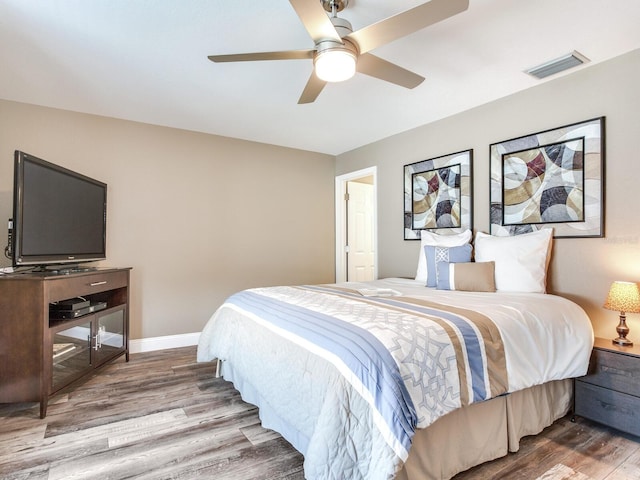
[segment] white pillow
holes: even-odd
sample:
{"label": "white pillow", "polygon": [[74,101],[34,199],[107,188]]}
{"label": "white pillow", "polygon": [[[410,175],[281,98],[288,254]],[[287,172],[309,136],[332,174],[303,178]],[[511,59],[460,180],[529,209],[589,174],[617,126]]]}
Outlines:
{"label": "white pillow", "polygon": [[438,234],[425,230],[421,230],[421,242],[418,263],[415,280],[418,280],[426,284],[428,276],[428,271],[424,247],[427,246],[452,247],[460,246],[469,243],[472,237],[472,232],[468,229],[458,234],[444,235]]}
{"label": "white pillow", "polygon": [[542,229],[535,232],[505,237],[492,236],[478,231],[475,238],[475,261],[480,262],[495,261],[495,282],[497,291],[504,291],[538,293],[546,293],[546,278],[552,245],[552,229]]}

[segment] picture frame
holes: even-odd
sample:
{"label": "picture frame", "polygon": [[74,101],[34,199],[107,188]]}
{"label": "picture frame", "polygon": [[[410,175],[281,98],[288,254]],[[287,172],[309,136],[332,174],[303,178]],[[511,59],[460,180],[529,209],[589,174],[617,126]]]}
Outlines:
{"label": "picture frame", "polygon": [[545,228],[553,228],[555,238],[604,237],[604,178],[605,156],[605,116],[592,119],[496,143],[490,145],[490,234],[499,236],[514,235],[536,231]]}
{"label": "picture frame", "polygon": [[442,234],[456,234],[473,227],[472,205],[473,182],[472,175],[473,149],[469,149],[405,165],[404,170],[404,240],[420,240],[422,230],[427,230]]}

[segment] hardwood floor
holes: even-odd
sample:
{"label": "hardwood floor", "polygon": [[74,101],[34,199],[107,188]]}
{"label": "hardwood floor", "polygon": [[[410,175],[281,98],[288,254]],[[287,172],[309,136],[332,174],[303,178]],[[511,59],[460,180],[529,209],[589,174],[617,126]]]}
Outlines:
{"label": "hardwood floor", "polygon": [[[186,479],[246,480],[259,479],[303,479],[302,456],[277,434],[261,427],[256,408],[243,402],[231,384],[215,377],[213,365],[195,363],[195,346],[133,355],[129,364],[120,359],[101,370],[87,382],[51,399],[45,420],[38,419],[38,404],[0,405],[0,478],[9,480],[28,479]],[[582,419],[573,424],[565,417],[537,436],[524,438],[519,452],[459,474],[455,480],[484,479],[535,479],[555,465],[561,463],[595,480],[640,479],[640,445],[638,438],[624,436]]]}

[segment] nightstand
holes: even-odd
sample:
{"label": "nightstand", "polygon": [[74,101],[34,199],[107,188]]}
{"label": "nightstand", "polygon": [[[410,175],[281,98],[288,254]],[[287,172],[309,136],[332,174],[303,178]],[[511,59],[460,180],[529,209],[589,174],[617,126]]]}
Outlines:
{"label": "nightstand", "polygon": [[578,415],[631,434],[640,436],[640,346],[622,347],[614,345],[610,339],[596,338],[587,376],[575,379],[574,415]]}

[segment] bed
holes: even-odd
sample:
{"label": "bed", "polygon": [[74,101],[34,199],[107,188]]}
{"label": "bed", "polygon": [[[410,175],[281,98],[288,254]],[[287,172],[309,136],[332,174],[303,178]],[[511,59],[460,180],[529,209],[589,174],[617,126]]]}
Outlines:
{"label": "bed", "polygon": [[[562,297],[541,293],[476,288],[469,290],[425,286],[424,280],[392,278],[372,282],[255,288],[234,294],[215,312],[201,333],[197,361],[217,361],[219,373],[240,391],[244,400],[258,406],[262,426],[275,430],[303,454],[306,479],[395,479],[403,480],[446,479],[473,466],[517,450],[521,437],[539,432],[569,410],[572,396],[571,378],[586,374],[594,334],[588,317],[578,305]],[[500,278],[495,268],[491,278]]]}

